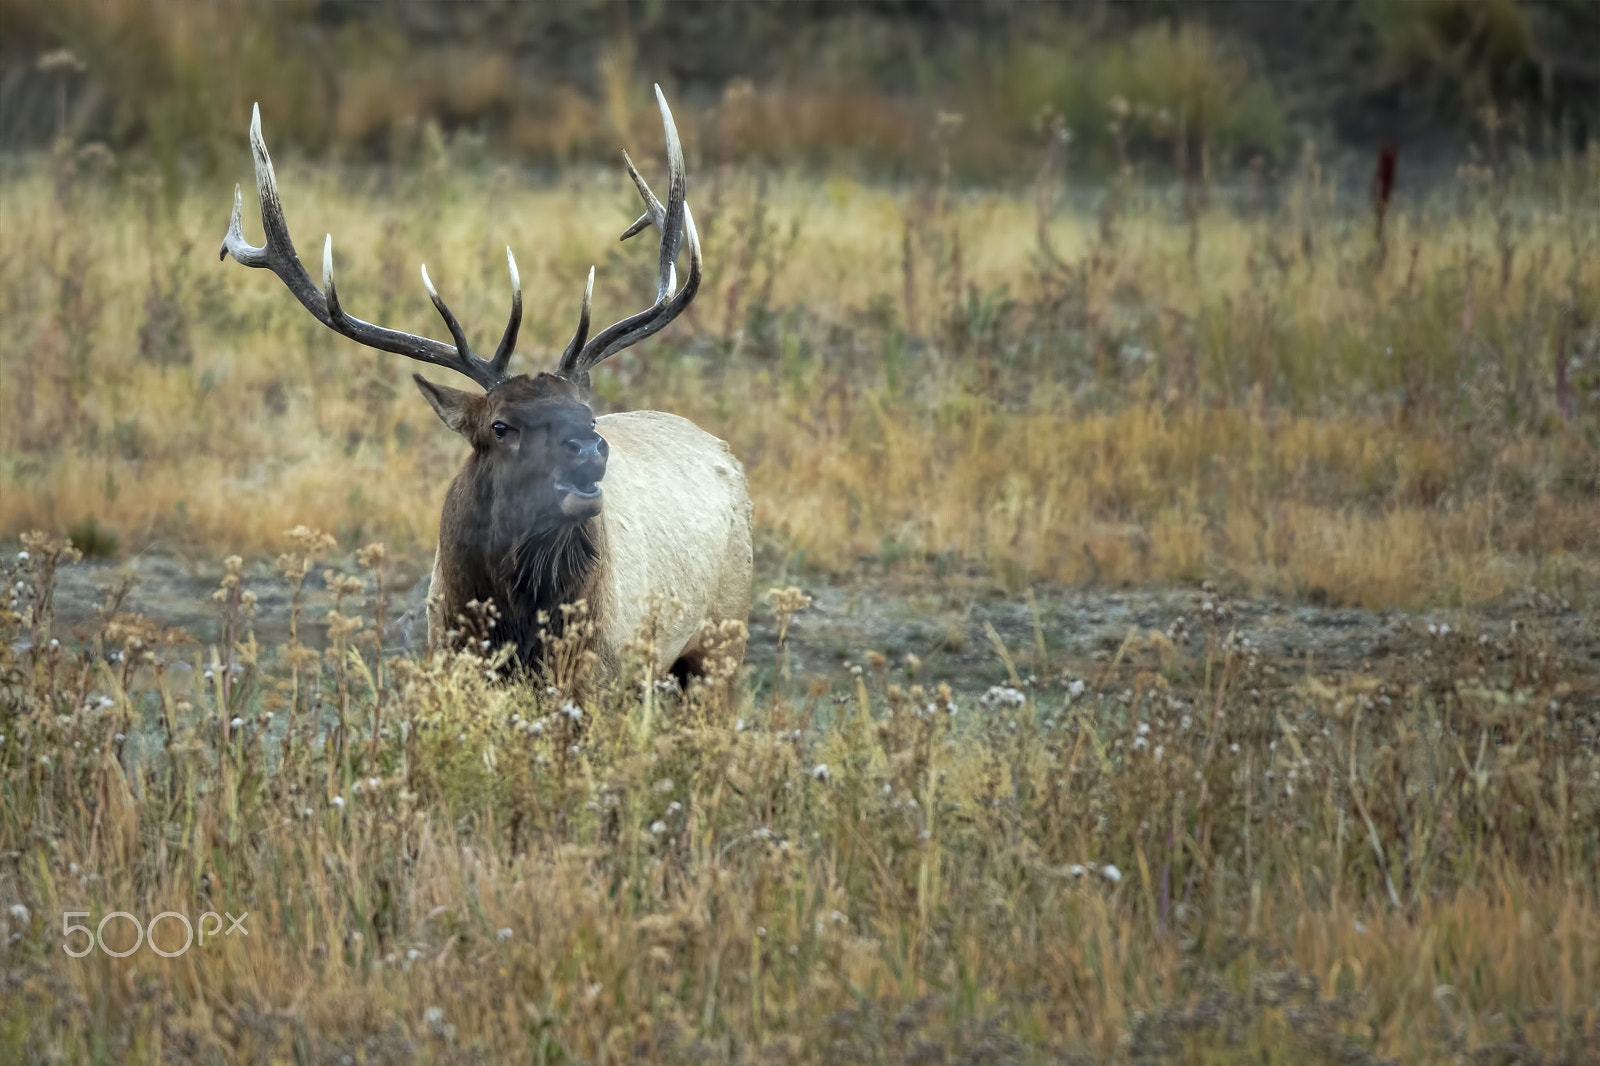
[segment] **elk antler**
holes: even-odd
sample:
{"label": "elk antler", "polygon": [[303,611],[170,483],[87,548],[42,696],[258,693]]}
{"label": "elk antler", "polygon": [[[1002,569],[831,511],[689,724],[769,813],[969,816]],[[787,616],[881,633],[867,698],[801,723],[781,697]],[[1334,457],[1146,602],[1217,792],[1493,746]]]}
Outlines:
{"label": "elk antler", "polygon": [[509,246],[507,256],[513,291],[512,308],[506,329],[493,358],[487,360],[474,355],[457,320],[436,291],[423,265],[421,277],[432,301],[451,333],[453,345],[365,322],[343,312],[333,282],[331,233],[326,238],[323,255],[323,284],[325,292],[317,290],[295,252],[284,216],[272,164],[260,130],[259,105],[252,109],[250,137],[261,216],[267,242],[259,248],[247,243],[241,231],[242,193],[237,185],[230,226],[222,242],[219,259],[231,254],[241,265],[271,269],[316,319],[342,335],[370,347],[451,369],[468,376],[487,391],[508,378],[507,367],[516,342],[522,314],[522,298],[519,274]]}
{"label": "elk antler", "polygon": [[[654,87],[663,122],[669,163],[669,196],[665,207],[659,202],[624,150],[624,162],[645,203],[645,213],[621,234],[623,241],[653,225],[661,235],[656,301],[648,309],[608,326],[587,342],[594,271],[591,267],[583,300],[579,325],[562,356],[556,373],[587,391],[590,369],[610,356],[661,330],[681,314],[694,298],[701,282],[702,254],[696,229],[686,201],[686,173],[676,125],[659,84]],[[691,256],[689,277],[682,290],[676,290],[676,259],[686,235]]]}

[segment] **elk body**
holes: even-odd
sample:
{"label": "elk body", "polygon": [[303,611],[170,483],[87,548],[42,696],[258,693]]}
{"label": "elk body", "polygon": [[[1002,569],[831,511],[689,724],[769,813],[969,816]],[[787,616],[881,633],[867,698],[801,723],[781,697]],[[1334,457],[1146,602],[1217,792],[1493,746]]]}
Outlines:
{"label": "elk body", "polygon": [[[507,248],[513,292],[511,316],[493,358],[474,355],[461,328],[422,268],[423,283],[453,338],[450,344],[368,323],[344,313],[334,287],[330,234],[324,245],[322,290],[317,289],[294,253],[256,109],[250,136],[266,243],[254,248],[241,234],[242,195],[237,189],[232,219],[220,250],[246,266],[270,268],[314,317],[337,332],[364,345],[458,371],[478,383],[481,393],[453,389],[414,375],[418,387],[443,422],[470,443],[472,452],[446,494],[429,600],[430,643],[462,643],[482,633],[493,603],[492,644],[512,643],[519,663],[535,668],[544,660],[548,639],[562,634],[563,606],[586,601],[589,638],[604,673],[616,673],[625,644],[648,636],[657,674],[697,675],[705,668],[705,636],[729,621],[741,624],[719,635],[719,652],[741,660],[751,581],[750,503],[742,466],[725,443],[676,415],[644,410],[595,417],[588,403],[589,371],[595,364],[664,328],[690,304],[700,285],[702,260],[698,236],[685,199],[686,176],[678,137],[666,100],[656,87],[669,157],[669,193],[661,204],[624,153],[624,160],[645,204],[645,213],[621,235],[624,240],[652,226],[661,234],[656,300],[650,307],[589,337],[593,269],[584,293],[578,328],[553,373],[509,375],[523,307],[516,262]],[[687,281],[679,290],[675,262],[686,240],[691,261]]]}

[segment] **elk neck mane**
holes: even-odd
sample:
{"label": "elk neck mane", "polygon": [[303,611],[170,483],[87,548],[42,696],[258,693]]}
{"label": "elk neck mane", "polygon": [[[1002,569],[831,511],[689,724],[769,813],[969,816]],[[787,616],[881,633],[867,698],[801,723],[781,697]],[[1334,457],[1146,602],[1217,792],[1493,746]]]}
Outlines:
{"label": "elk neck mane", "polygon": [[590,621],[598,621],[599,599],[594,593],[603,579],[604,537],[599,518],[516,529],[495,522],[492,489],[485,467],[471,459],[447,491],[435,578],[441,621],[451,629],[461,629],[460,641],[467,641],[478,627],[467,606],[471,601],[492,601],[499,617],[491,639],[498,645],[512,643],[522,664],[531,666],[543,660],[542,630],[554,638],[563,632],[562,606],[587,599]]}
{"label": "elk neck mane", "polygon": [[499,640],[515,643],[523,663],[535,663],[542,658],[541,630],[558,637],[564,628],[561,606],[587,600],[590,622],[597,622],[598,598],[592,594],[601,555],[599,519],[590,519],[584,522],[563,524],[552,529],[529,531],[498,559],[488,561],[494,600],[500,611]]}

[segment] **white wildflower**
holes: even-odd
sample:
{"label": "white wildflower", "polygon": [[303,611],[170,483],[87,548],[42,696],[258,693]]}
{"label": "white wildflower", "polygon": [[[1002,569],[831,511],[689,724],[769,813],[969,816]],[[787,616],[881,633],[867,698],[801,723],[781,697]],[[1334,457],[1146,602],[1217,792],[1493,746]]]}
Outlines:
{"label": "white wildflower", "polygon": [[1026,695],[1008,684],[991,686],[980,699],[980,703],[986,707],[1021,707],[1026,701]]}

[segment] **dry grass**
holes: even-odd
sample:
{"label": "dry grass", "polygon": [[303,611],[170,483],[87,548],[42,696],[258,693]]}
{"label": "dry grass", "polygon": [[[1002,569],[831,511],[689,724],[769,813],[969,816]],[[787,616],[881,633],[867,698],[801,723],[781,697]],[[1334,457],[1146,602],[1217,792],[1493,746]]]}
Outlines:
{"label": "dry grass", "polygon": [[[0,565],[0,1062],[883,1062],[1583,1062],[1600,1034],[1600,714],[1593,668],[1502,597],[1533,585],[1594,618],[1600,470],[1600,153],[1539,166],[1501,157],[1391,211],[1380,243],[1364,207],[1339,201],[1311,151],[1283,186],[1144,188],[1133,176],[1058,210],[1059,154],[1033,191],[954,192],[942,178],[892,188],[701,162],[692,191],[711,273],[685,319],[596,375],[600,406],[676,410],[730,440],[748,465],[764,572],[982,573],[1020,592],[1032,582],[1215,582],[1192,627],[1133,631],[1115,655],[1081,664],[994,642],[1011,682],[960,700],[867,648],[849,691],[761,662],[776,680],[668,690],[643,679],[572,705],[581,677],[498,683],[474,660],[383,655],[382,580],[430,553],[441,496],[464,451],[415,396],[402,360],[358,349],[313,323],[272,278],[213,258],[229,204],[222,185],[200,194],[66,147],[0,181],[0,537],[67,528],[86,550],[278,557],[297,612],[286,646],[260,647],[250,626],[259,569],[228,561],[214,648],[121,611],[115,591],[81,644],[53,621],[54,572],[72,553],[40,534]],[[504,110],[511,143],[553,159],[586,158],[602,133],[656,152],[623,41],[606,59],[603,99],[523,100],[507,64],[359,65],[340,81],[340,107],[299,106],[305,142],[397,138],[405,170],[326,170],[279,158],[278,172],[302,251],[331,229],[350,311],[404,329],[441,334],[415,276],[421,258],[475,338],[496,337],[506,309],[502,245],[516,249],[528,298],[521,366],[543,368],[570,331],[583,272],[595,261],[602,319],[644,305],[651,249],[614,243],[635,196],[613,169],[529,180],[398,116],[433,107]],[[1504,605],[1357,671],[1267,662],[1229,627],[1228,592],[1375,606]],[[895,104],[848,91],[734,86],[700,131],[725,157],[794,158],[771,116],[787,100],[801,145],[879,145],[950,164],[958,118],[925,136]],[[249,912],[248,931],[182,954],[68,957],[62,914]],[[152,83],[173,100],[149,138],[174,163],[242,101]],[[203,58],[239,7],[162,28],[165,53]],[[1014,107],[1060,96],[1054,66],[1017,67]],[[1152,33],[1139,47],[1204,60],[1205,40]],[[335,611],[314,619],[300,589],[321,574]],[[1206,90],[1248,122],[1248,84]],[[97,27],[107,41],[143,7],[123,2]],[[1163,91],[1186,94],[1208,68],[1195,59]],[[758,612],[804,609],[794,589]],[[331,646],[300,645],[314,621]]]}
{"label": "dry grass", "polygon": [[[249,638],[250,582],[224,580],[219,610],[247,638],[220,658],[184,660],[179,636],[108,608],[80,656],[51,641],[50,593],[61,544],[40,535],[2,574],[15,594],[0,618],[0,900],[5,902],[0,1054],[7,1062],[893,1062],[1257,1061],[1288,1052],[1308,1062],[1581,1061],[1600,1026],[1600,763],[1594,683],[1533,625],[1437,635],[1427,653],[1387,659],[1374,674],[1335,675],[1276,669],[1230,631],[1220,597],[1185,631],[1133,633],[1112,659],[1078,672],[996,645],[1014,677],[973,704],[918,687],[912,669],[871,655],[852,692],[782,683],[758,697],[710,684],[682,693],[645,682],[599,693],[580,712],[545,683],[491,684],[479,659],[393,659],[379,675],[370,643],[339,641],[325,657],[291,645],[272,653]],[[249,911],[248,930],[173,957],[64,954],[62,913],[161,912]],[[321,563],[334,545],[307,533],[279,563],[291,577]],[[347,583],[343,616],[360,622],[355,590],[374,595],[383,557],[367,552],[368,573]],[[794,591],[768,597],[782,620],[806,602]],[[102,935],[118,951],[132,935],[114,921]],[[183,935],[169,918],[158,943],[174,952]]]}
{"label": "dry grass", "polygon": [[[1532,582],[1582,600],[1595,575],[1594,529],[1600,526],[1597,337],[1596,158],[1536,172],[1508,169],[1437,190],[1429,210],[1391,217],[1384,262],[1363,220],[1335,204],[1312,158],[1297,181],[1236,208],[1206,207],[1191,189],[1177,208],[1129,183],[1106,192],[1095,216],[1051,209],[1037,196],[951,193],[937,184],[898,190],[713,170],[697,185],[711,272],[703,296],[670,336],[619,357],[598,384],[604,405],[676,410],[730,440],[747,464],[769,560],[839,571],[870,559],[902,567],[985,567],[1009,580],[1222,580],[1360,604],[1480,603]],[[0,188],[0,288],[10,329],[0,351],[0,531],[95,526],[128,550],[271,551],[276,531],[313,518],[350,540],[380,536],[405,553],[427,550],[443,491],[463,452],[414,395],[403,360],[361,350],[315,325],[270,276],[213,259],[227,193],[165,201],[147,179],[101,175],[93,153],[15,175]],[[530,306],[520,365],[538,370],[568,334],[583,270],[598,262],[598,314],[620,315],[645,301],[649,249],[614,243],[631,194],[615,173],[573,172],[556,184],[531,185],[505,170],[458,170],[444,146],[416,173],[333,173],[280,164],[289,214],[303,247],[330,229],[353,312],[413,331],[440,332],[414,275],[421,258],[477,337],[495,334],[506,310],[502,244],[518,250]]]}

